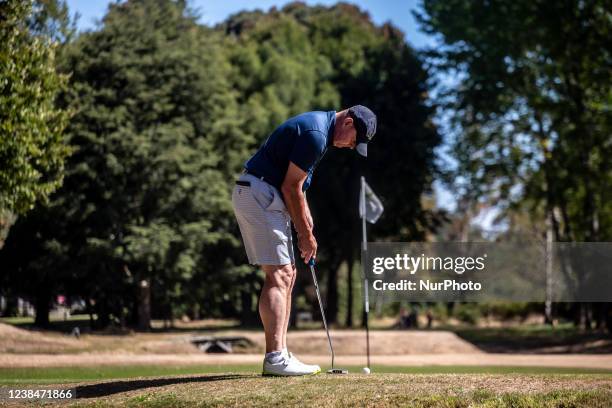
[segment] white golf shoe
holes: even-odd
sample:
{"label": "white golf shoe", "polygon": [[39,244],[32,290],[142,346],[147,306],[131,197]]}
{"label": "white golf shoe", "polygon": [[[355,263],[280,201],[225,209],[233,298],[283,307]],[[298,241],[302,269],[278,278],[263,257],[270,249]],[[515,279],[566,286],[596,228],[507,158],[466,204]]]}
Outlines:
{"label": "white golf shoe", "polygon": [[321,372],[319,365],[307,365],[302,363],[290,354],[288,356],[283,354],[282,357],[275,362],[271,362],[264,358],[262,376],[300,376],[317,374]]}
{"label": "white golf shoe", "polygon": [[288,351],[288,355],[289,359],[293,360],[306,367],[312,370],[317,372],[321,372],[321,370],[320,366],[316,365],[312,365],[306,364],[300,361],[293,353],[289,352]]}

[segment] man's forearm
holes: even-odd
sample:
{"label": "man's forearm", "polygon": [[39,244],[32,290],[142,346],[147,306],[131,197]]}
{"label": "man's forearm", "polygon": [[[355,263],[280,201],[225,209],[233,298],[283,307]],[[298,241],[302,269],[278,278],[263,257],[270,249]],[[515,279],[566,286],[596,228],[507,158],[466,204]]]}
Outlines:
{"label": "man's forearm", "polygon": [[314,224],[311,212],[309,207],[308,200],[305,193],[304,194],[304,200],[306,208],[306,213],[307,217],[308,225],[311,231],[314,229]]}
{"label": "man's forearm", "polygon": [[298,235],[306,235],[311,234],[312,228],[308,220],[308,208],[304,194],[299,187],[297,188],[290,187],[282,189],[286,205]]}

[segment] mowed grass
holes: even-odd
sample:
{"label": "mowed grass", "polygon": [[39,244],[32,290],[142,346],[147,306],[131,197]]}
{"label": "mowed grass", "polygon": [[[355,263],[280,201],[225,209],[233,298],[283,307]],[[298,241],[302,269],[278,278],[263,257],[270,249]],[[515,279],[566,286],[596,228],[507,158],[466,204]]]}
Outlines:
{"label": "mowed grass", "polygon": [[[331,391],[329,386],[321,390],[319,385],[309,388],[303,387],[300,392],[274,394],[276,390],[270,390],[271,394],[248,397],[225,398],[214,396],[204,401],[185,397],[172,393],[162,395],[150,393],[122,401],[118,400],[92,403],[79,403],[71,406],[92,406],[98,407],[113,406],[118,403],[128,407],[215,407],[238,406],[261,407],[293,407],[316,406],[339,407],[407,407],[424,408],[439,407],[448,408],[501,407],[506,408],[595,407],[608,408],[612,402],[611,393],[600,391],[573,391],[561,390],[545,393],[526,394],[522,393],[496,393],[483,389],[460,394],[407,394],[399,395],[394,393],[380,394],[368,394],[368,390],[360,389],[360,393],[354,393],[354,387],[335,388]],[[320,392],[334,392],[335,397]]]}
{"label": "mowed grass", "polygon": [[402,394],[390,392],[377,392],[369,387],[354,384],[342,387],[321,387],[321,383],[310,386],[301,386],[299,391],[293,390],[289,392],[272,389],[253,395],[226,398],[213,395],[205,399],[197,399],[174,393],[161,394],[149,393],[123,400],[98,401],[94,403],[77,403],[72,406],[93,407],[113,406],[118,403],[130,407],[218,407],[237,406],[260,407],[302,407],[306,406],[345,407],[405,407],[426,408],[439,407],[448,408],[501,407],[505,408],[594,407],[609,408],[612,400],[610,392],[595,390],[581,391],[556,390],[551,392],[527,394],[523,393],[497,393],[484,389],[480,389],[463,393],[448,392],[431,394],[419,393],[410,393]]}
{"label": "mowed grass", "polygon": [[[208,365],[204,366],[121,366],[33,368],[0,368],[0,391],[6,395],[6,388],[71,388],[76,390],[77,399],[68,402],[68,406],[86,407],[93,406],[169,407],[280,406],[358,406],[473,407],[612,407],[612,371],[563,368],[442,366],[415,367],[375,366],[371,375],[361,374],[361,367],[348,367],[350,375],[321,375],[296,378],[269,378],[259,376],[260,367],[253,365]],[[31,405],[39,405],[41,401],[30,401]]]}
{"label": "mowed grass", "polygon": [[[206,373],[175,375],[98,380],[82,378],[79,384],[48,383],[37,387],[74,389],[78,399],[57,404],[63,406],[88,407],[124,406],[133,407],[210,407],[243,406],[267,407],[272,406],[330,406],[334,407],[355,406],[390,407],[398,406],[433,407],[612,407],[612,374],[490,373],[384,373],[385,368],[379,366],[374,374],[327,375],[293,378],[276,378],[262,377],[249,366],[231,366],[231,370],[212,372],[218,368],[208,366]],[[151,368],[126,367],[112,372],[97,371],[98,375],[117,375],[136,374],[146,369],[148,375],[153,373]],[[36,388],[34,384],[2,385],[2,394],[6,394],[6,388]],[[47,372],[67,376],[69,372],[54,369]],[[42,372],[31,371],[30,375],[42,375]],[[87,371],[74,371],[72,375],[79,373],[86,375]],[[31,405],[40,405],[41,401],[31,401]],[[454,367],[460,372],[462,367]]]}
{"label": "mowed grass", "polygon": [[[168,376],[181,376],[188,375],[233,373],[246,374],[257,374],[261,372],[261,365],[140,365],[80,367],[12,368],[0,367],[0,385],[21,384],[75,383],[91,381]],[[372,366],[372,373],[437,374],[575,374],[600,374],[608,377],[612,380],[612,370],[599,369],[555,367],[515,366],[453,366]],[[349,366],[344,368],[348,369],[350,374],[362,374],[362,367]]]}

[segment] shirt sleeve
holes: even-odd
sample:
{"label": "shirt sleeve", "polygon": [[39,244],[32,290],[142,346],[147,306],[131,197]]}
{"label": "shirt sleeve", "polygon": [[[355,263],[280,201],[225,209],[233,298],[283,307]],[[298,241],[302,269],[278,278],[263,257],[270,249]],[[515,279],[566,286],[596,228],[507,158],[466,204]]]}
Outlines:
{"label": "shirt sleeve", "polygon": [[294,146],[289,158],[291,162],[292,162],[305,172],[309,173],[313,168],[321,157],[325,149],[325,137],[320,131],[307,131],[297,136]]}

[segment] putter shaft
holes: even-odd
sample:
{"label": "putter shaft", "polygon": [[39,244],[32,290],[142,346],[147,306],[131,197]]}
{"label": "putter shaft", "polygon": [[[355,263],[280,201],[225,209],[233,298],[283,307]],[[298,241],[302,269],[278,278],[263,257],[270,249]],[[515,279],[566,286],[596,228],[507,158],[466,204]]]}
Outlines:
{"label": "putter shaft", "polygon": [[334,361],[335,357],[331,339],[328,328],[327,324],[324,310],[320,294],[320,292],[316,276],[314,265],[314,261],[312,259],[309,264],[312,276],[315,287],[317,297],[321,312],[322,318],[326,332],[327,336],[332,357],[332,362],[331,367],[333,372],[334,368]]}

